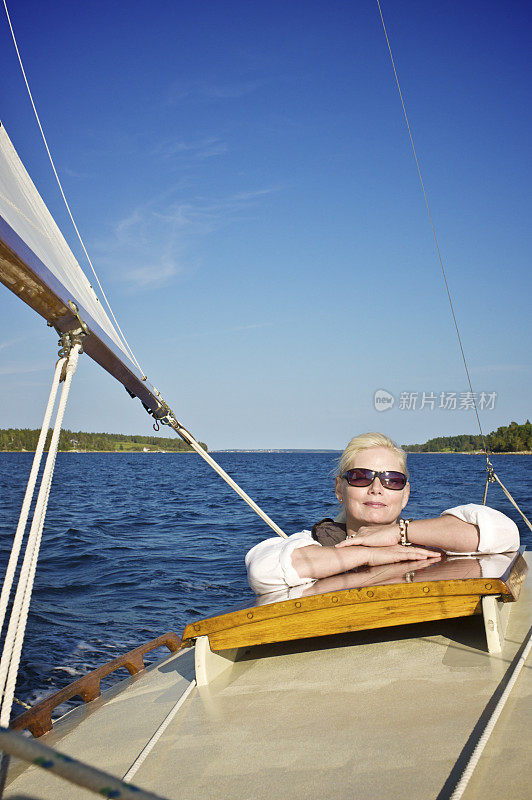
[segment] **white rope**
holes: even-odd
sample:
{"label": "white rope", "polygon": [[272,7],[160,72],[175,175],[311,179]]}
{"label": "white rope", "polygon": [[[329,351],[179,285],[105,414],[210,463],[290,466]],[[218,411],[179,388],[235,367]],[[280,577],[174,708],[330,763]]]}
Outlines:
{"label": "white rope", "polygon": [[252,509],[273,531],[283,538],[288,538],[287,534],[283,531],[223,469],[201,446],[191,433],[184,428],[173,418],[171,418],[170,425],[184,440],[190,444],[193,448],[223,479]]}
{"label": "white rope", "polygon": [[193,680],[184,692],[143,749],[123,778],[124,781],[130,781],[136,773],[149,754],[153,749],[177,713],[197,684]]}
{"label": "white rope", "polygon": [[42,477],[18,582],[0,663],[0,693],[3,697],[0,712],[0,725],[5,727],[9,724],[18,670],[33,587],[38,556],[58,446],[61,427],[72,378],[76,368],[81,344],[75,344],[70,353],[66,366],[66,373],[49,450]]}
{"label": "white rope", "polygon": [[119,800],[166,800],[160,796],[125,783],[119,779],[103,771],[90,766],[63,754],[37,741],[24,737],[17,732],[7,729],[0,728],[0,748],[11,755],[36,765],[77,785],[88,789],[98,795]]}
{"label": "white rope", "polygon": [[141,373],[144,378],[145,374],[135,356],[115,316],[108,299],[104,291],[79,231],[70,208],[54,163],[33,97],[23,64],[11,20],[8,9],[6,0],[3,1],[9,27],[19,63],[29,97],[40,132],[59,188],[68,213],[82,248],[103,297],[122,340],[133,361]]}
{"label": "white rope", "polygon": [[491,464],[488,459],[488,474],[486,480],[483,496],[482,505],[486,505],[487,495],[490,483],[497,482],[499,484],[507,498],[519,513],[531,531],[532,529],[532,524],[520,508],[510,493],[496,474]]}
{"label": "white rope", "polygon": [[[98,277],[76,224],[67,200],[50,151],[31,91],[18,46],[7,5],[7,0],[3,0],[5,10],[12,38],[21,70],[37,123],[57,182],[64,202],[73,225],[88,262],[94,275],[102,295],[119,332],[123,342],[131,357],[143,376],[143,380],[147,380],[145,374],[130,347],[122,330],[119,325]],[[206,453],[194,439],[190,443],[193,447],[239,495],[278,535],[284,538],[289,538],[259,507],[227,474],[213,459],[206,457]],[[159,397],[159,393],[151,383],[155,396]]]}
{"label": "white rope", "polygon": [[494,472],[494,477],[501,487],[504,493],[508,499],[520,514],[531,531],[532,529],[532,524],[521,510],[509,492],[495,473]]}
{"label": "white rope", "polygon": [[34,457],[18,523],[8,563],[0,597],[0,633],[2,631],[14,577],[17,565],[36,482],[48,431],[52,412],[54,406],[62,368],[67,358],[62,358],[56,363],[52,384]]}
{"label": "white rope", "polygon": [[511,677],[484,730],[459,781],[452,794],[450,800],[459,800],[462,796],[500,715],[515,683],[524,665],[532,647],[532,628],[528,634],[528,642],[512,673]]}

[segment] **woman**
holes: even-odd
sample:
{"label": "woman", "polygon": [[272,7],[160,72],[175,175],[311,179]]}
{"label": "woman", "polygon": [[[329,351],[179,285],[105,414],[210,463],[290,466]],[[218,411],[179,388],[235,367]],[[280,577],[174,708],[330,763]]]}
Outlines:
{"label": "woman", "polygon": [[445,553],[499,553],[517,550],[519,546],[519,534],[516,524],[500,512],[480,505],[470,504],[445,510],[439,518],[420,520],[404,520],[399,517],[408,502],[410,490],[406,465],[406,453],[384,434],[368,433],[356,437],[349,442],[340,459],[335,484],[335,495],[344,508],[336,522],[328,519],[316,524],[311,531],[305,530],[286,539],[273,538],[263,541],[250,550],[246,557],[249,584],[255,593],[259,594],[307,583],[361,567],[406,561],[437,560]]}

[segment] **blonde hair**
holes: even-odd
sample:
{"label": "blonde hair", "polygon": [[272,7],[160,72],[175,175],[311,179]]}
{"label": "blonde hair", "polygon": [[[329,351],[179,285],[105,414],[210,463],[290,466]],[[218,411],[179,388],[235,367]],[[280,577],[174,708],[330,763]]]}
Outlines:
{"label": "blonde hair", "polygon": [[407,454],[395,442],[385,435],[377,432],[369,432],[355,437],[348,443],[339,460],[336,475],[339,477],[349,470],[357,453],[363,450],[380,447],[386,448],[390,450],[399,458],[401,466],[403,472],[408,476],[408,472],[406,464]]}

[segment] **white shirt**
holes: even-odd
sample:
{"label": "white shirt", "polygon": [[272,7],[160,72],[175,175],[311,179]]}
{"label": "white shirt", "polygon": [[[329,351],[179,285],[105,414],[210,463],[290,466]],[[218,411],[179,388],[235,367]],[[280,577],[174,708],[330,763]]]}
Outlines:
{"label": "white shirt", "polygon": [[[245,558],[249,584],[256,594],[262,594],[276,590],[315,582],[313,578],[301,578],[292,565],[292,554],[296,549],[310,545],[322,546],[312,538],[311,530],[303,530],[284,539],[277,537],[267,539],[254,546],[247,554]],[[443,511],[441,515],[450,514],[466,522],[476,525],[479,530],[479,546],[476,553],[481,554],[503,553],[517,550],[519,546],[519,532],[515,523],[503,513],[482,505],[468,504]]]}

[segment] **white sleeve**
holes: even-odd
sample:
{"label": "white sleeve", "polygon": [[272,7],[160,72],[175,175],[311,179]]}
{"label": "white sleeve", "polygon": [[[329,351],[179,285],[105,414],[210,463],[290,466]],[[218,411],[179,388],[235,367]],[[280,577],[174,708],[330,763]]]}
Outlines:
{"label": "white sleeve", "polygon": [[257,594],[262,594],[283,588],[314,582],[314,578],[301,578],[293,567],[291,558],[293,551],[301,547],[320,544],[313,539],[310,531],[306,530],[292,535],[286,539],[275,537],[263,541],[256,545],[247,553],[245,560],[248,576],[248,581],[253,591]]}
{"label": "white sleeve", "polygon": [[477,552],[486,554],[516,551],[520,546],[519,532],[516,524],[508,517],[502,513],[486,506],[471,503],[446,510],[442,512],[441,516],[448,514],[479,527],[479,546]]}
{"label": "white sleeve", "polygon": [[512,561],[512,557],[501,554],[496,555],[491,555],[488,557],[479,556],[478,560],[480,564],[483,577],[489,577],[493,578],[495,574],[500,576],[504,574]]}

